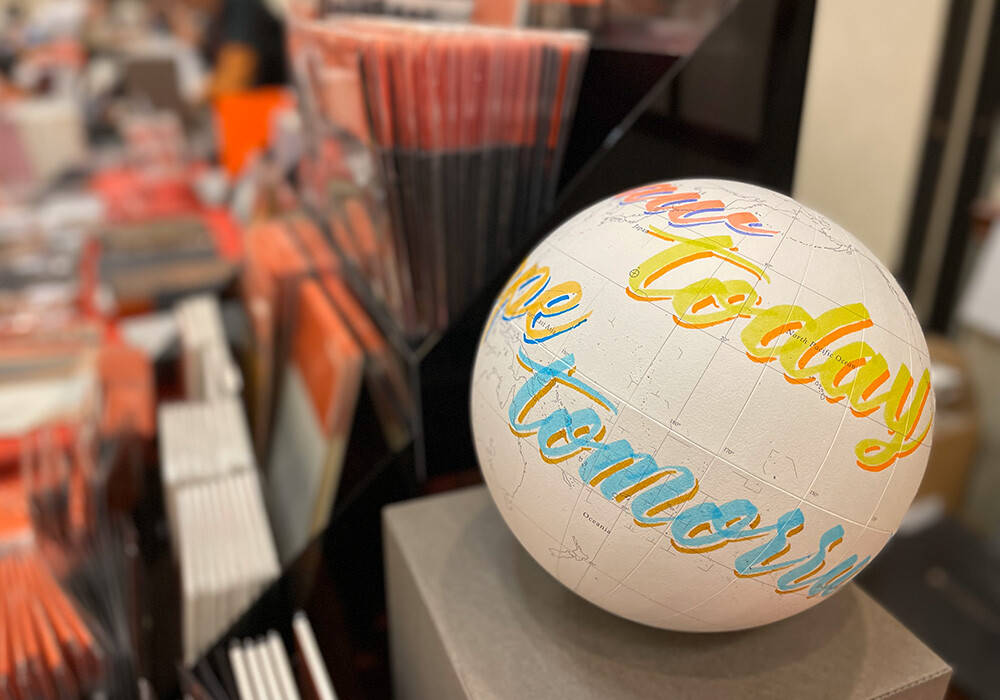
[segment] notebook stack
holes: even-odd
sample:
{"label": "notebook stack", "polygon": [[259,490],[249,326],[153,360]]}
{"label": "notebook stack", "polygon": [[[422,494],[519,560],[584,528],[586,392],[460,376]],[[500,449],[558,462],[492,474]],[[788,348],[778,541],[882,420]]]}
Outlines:
{"label": "notebook stack", "polygon": [[576,32],[507,29],[406,21],[367,15],[335,15],[324,19],[292,21],[288,43],[314,159],[305,159],[302,175],[308,201],[323,215],[339,248],[394,317],[407,337],[418,340],[443,329],[464,310],[475,294],[527,245],[552,209],[560,167],[589,44],[587,34]]}
{"label": "notebook stack", "polygon": [[242,376],[230,353],[219,302],[215,296],[205,294],[187,297],[173,308],[180,337],[185,394],[188,399],[211,401],[223,397],[235,396],[242,390]]}
{"label": "notebook stack", "polygon": [[203,401],[172,402],[161,404],[158,410],[161,478],[168,517],[176,543],[178,520],[175,512],[176,498],[187,487],[201,483],[222,480],[239,473],[256,472],[256,461],[253,455],[248,429],[240,400],[235,396],[210,402]]}
{"label": "notebook stack", "polygon": [[0,552],[0,669],[0,698],[7,700],[30,698],[71,698],[87,696],[100,688],[102,677],[102,652],[95,638],[74,606],[60,588],[39,553],[32,547],[14,547]]}
{"label": "notebook stack", "polygon": [[186,401],[161,404],[158,411],[161,477],[166,511],[181,580],[183,662],[191,664],[254,602],[266,586],[281,574],[268,518],[246,415],[239,394],[243,381],[229,350],[217,298],[210,296],[192,297],[176,305],[174,312],[179,331]]}
{"label": "notebook stack", "polygon": [[4,699],[75,697],[104,689],[104,651],[76,605],[61,588],[39,546],[44,542],[50,550],[80,542],[85,532],[86,487],[77,480],[87,467],[68,457],[74,445],[73,435],[65,430],[47,432],[45,439],[25,438],[26,445],[13,464],[8,443],[0,456],[0,697]]}
{"label": "notebook stack", "polygon": [[223,652],[216,656],[214,666],[203,660],[191,669],[180,669],[181,688],[187,696],[204,700],[336,700],[336,695],[324,660],[321,654],[311,625],[304,612],[298,611],[293,617],[290,634],[294,645],[293,653],[289,653],[280,634],[274,629],[256,638],[231,639]]}
{"label": "notebook stack", "polygon": [[252,604],[266,587],[281,574],[269,527],[256,471],[246,471],[215,480],[194,484],[178,491],[175,502],[177,542],[181,575],[184,661],[190,665]]}
{"label": "notebook stack", "polygon": [[161,474],[166,510],[181,579],[183,648],[185,663],[191,663],[254,602],[263,590],[280,572],[246,422],[239,398],[231,397],[210,402],[184,402],[162,405],[159,411]]}

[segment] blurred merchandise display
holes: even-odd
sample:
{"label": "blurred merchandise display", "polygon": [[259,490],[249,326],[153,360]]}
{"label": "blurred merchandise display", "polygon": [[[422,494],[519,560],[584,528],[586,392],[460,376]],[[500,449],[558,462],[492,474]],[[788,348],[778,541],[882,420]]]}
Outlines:
{"label": "blurred merchandise display", "polygon": [[328,225],[339,250],[366,281],[371,292],[387,308],[408,340],[416,342],[443,330],[464,311],[472,299],[526,245],[554,205],[555,188],[587,51],[586,34],[499,29],[336,15],[322,20],[297,20],[291,24],[289,42],[292,64],[300,89],[300,103],[308,146],[300,171],[304,195]]}
{"label": "blurred merchandise display", "polygon": [[39,189],[47,182],[69,170],[84,167],[88,153],[86,134],[82,112],[77,104],[68,99],[43,97],[27,99],[0,105],[0,138],[5,145],[4,154],[10,153],[10,161],[5,163],[0,174],[0,185],[17,193]]}
{"label": "blurred merchandise display", "polygon": [[[479,482],[468,416],[471,364],[495,295],[539,236],[594,200],[645,182],[696,174],[791,189],[815,2],[791,0],[180,0],[0,0],[0,700],[84,698],[391,698],[381,516],[386,504]],[[936,430],[919,512],[963,518],[967,501],[991,502],[973,483],[977,450],[989,442],[989,365],[964,358],[951,337],[931,341]],[[1000,232],[992,206],[979,225],[990,232],[971,262],[957,321],[994,352]],[[531,278],[519,290],[530,307]],[[886,600],[897,582],[886,574]]]}

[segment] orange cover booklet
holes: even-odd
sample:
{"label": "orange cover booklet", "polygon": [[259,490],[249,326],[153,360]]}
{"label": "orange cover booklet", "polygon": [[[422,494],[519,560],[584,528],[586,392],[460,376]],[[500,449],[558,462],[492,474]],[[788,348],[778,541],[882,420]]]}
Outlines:
{"label": "orange cover booklet", "polygon": [[273,220],[256,225],[247,231],[245,266],[243,280],[244,303],[250,317],[255,343],[255,353],[248,383],[251,424],[258,460],[263,464],[268,451],[276,393],[281,378],[275,370],[287,352],[289,342],[287,328],[290,319],[294,319],[298,298],[296,293],[300,281],[310,273],[311,265],[289,236],[280,220]]}
{"label": "orange cover booklet", "polygon": [[315,262],[319,281],[336,311],[346,323],[365,354],[365,386],[378,414],[384,436],[391,449],[400,449],[409,438],[410,402],[404,369],[381,332],[341,277],[339,261],[315,224],[307,219],[296,217],[289,221],[290,229],[305,254]]}
{"label": "orange cover booklet", "polygon": [[365,354],[365,386],[378,414],[383,434],[390,449],[394,451],[402,448],[410,437],[409,425],[412,418],[412,406],[404,368],[385,338],[366,311],[339,277],[329,274],[321,277],[321,282],[335,309],[346,321]]}
{"label": "orange cover booklet", "polygon": [[152,439],[155,432],[155,385],[152,362],[145,352],[116,340],[108,340],[101,346],[99,364],[103,402],[101,413],[101,433],[108,436],[125,433],[135,433],[145,439]]}
{"label": "orange cover booklet", "polygon": [[335,498],[363,375],[364,353],[345,321],[337,312],[318,283],[312,279],[301,283],[298,294],[298,316],[292,332],[291,351],[282,372],[284,376],[276,411],[275,428],[267,476],[270,512],[280,559],[287,563],[300,552],[312,537],[325,527]]}

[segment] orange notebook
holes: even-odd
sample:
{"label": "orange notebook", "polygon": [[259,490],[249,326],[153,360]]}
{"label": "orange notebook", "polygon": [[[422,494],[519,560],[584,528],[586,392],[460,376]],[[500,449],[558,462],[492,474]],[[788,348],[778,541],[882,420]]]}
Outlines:
{"label": "orange notebook", "polygon": [[410,404],[405,372],[380,330],[341,278],[339,261],[315,224],[304,218],[295,217],[289,220],[289,226],[304,253],[313,263],[317,277],[336,311],[344,321],[365,354],[365,385],[378,413],[385,438],[392,449],[401,448],[409,438]]}
{"label": "orange notebook", "polygon": [[265,463],[264,457],[268,454],[275,399],[281,379],[278,367],[287,354],[290,341],[288,327],[291,319],[295,318],[299,283],[310,273],[312,266],[279,220],[273,220],[256,225],[247,231],[246,244],[246,263],[243,281],[244,302],[250,316],[255,339],[255,357],[250,384],[251,424],[258,461]]}
{"label": "orange notebook", "polygon": [[401,449],[410,437],[409,425],[412,418],[412,406],[404,368],[384,337],[366,311],[339,277],[329,274],[321,277],[321,282],[337,312],[345,319],[365,354],[365,385],[378,414],[384,436],[391,450]]}
{"label": "orange notebook", "polygon": [[301,283],[299,294],[299,312],[293,333],[291,351],[282,371],[284,376],[277,407],[274,433],[267,476],[270,511],[279,557],[287,563],[302,550],[311,538],[326,526],[335,499],[364,370],[364,354],[345,321],[337,312],[317,282],[308,280]]}
{"label": "orange notebook", "polygon": [[117,342],[106,342],[100,350],[99,363],[103,400],[101,420],[101,432],[105,435],[113,435],[125,432],[133,432],[147,439],[153,439],[155,428],[155,389],[152,364],[149,358],[142,350]]}

